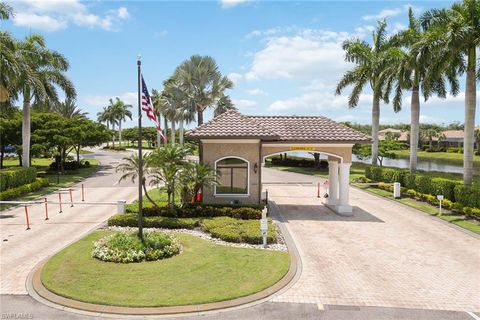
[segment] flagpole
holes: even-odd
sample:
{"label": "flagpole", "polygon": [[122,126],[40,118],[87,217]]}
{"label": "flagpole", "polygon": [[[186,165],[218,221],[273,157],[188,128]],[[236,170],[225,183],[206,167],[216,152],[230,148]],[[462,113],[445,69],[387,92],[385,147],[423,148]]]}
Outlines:
{"label": "flagpole", "polygon": [[142,213],[143,205],[143,196],[142,192],[143,174],[142,151],[142,119],[141,96],[142,85],[141,82],[141,56],[139,55],[137,56],[138,76],[138,167],[138,214],[138,225],[139,229],[138,234],[139,238],[143,241],[143,211]]}

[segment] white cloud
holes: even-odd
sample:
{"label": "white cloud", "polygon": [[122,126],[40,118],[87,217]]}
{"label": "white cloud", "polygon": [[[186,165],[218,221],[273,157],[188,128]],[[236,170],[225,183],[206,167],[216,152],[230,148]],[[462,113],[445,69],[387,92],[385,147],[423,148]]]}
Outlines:
{"label": "white cloud", "polygon": [[100,110],[109,104],[109,99],[115,99],[115,97],[119,97],[125,104],[130,104],[134,106],[136,106],[138,102],[137,101],[137,92],[125,92],[119,95],[103,95],[87,96],[83,99],[82,99],[84,103],[88,106],[94,107],[99,109],[97,110]]}
{"label": "white cloud", "polygon": [[236,6],[240,4],[252,1],[253,0],[220,0],[221,7],[225,9],[231,8]]}
{"label": "white cloud", "polygon": [[259,96],[266,95],[266,92],[264,90],[256,88],[257,89],[252,89],[246,90],[246,93],[252,96]]}
{"label": "white cloud", "polygon": [[269,38],[264,48],[254,54],[252,65],[250,69],[245,75],[246,80],[256,80],[261,78],[280,79],[310,79],[318,74],[322,74],[326,76],[331,75],[330,79],[334,81],[338,80],[338,76],[347,69],[348,65],[343,59],[344,53],[341,47],[342,42],[350,36],[345,32],[336,32],[321,30],[304,29],[291,36],[278,36]]}
{"label": "white cloud", "polygon": [[252,100],[242,99],[233,99],[232,101],[235,106],[240,109],[247,108],[251,108],[257,106],[257,102]]}
{"label": "white cloud", "polygon": [[424,10],[420,7],[416,7],[410,4],[407,4],[400,7],[394,8],[387,8],[382,10],[378,13],[373,15],[367,15],[362,17],[362,19],[367,21],[374,20],[381,20],[392,17],[396,16],[402,13],[408,12],[409,7],[411,7],[416,14],[417,14]]}
{"label": "white cloud", "polygon": [[105,30],[116,30],[118,24],[129,17],[129,13],[127,7],[120,7],[115,10],[111,10],[102,15],[93,14],[86,5],[78,0],[21,0],[12,3],[16,12],[16,14],[13,19],[15,25],[22,26],[49,31],[55,31],[67,28],[70,23],[91,28],[101,28]]}
{"label": "white cloud", "polygon": [[155,32],[154,31],[153,38],[157,39],[162,38],[166,36],[167,36],[168,32],[167,30],[163,30]]}
{"label": "white cloud", "polygon": [[67,21],[53,18],[47,15],[40,15],[32,13],[18,12],[13,18],[13,22],[15,26],[29,27],[45,31],[56,31],[67,28]]}
{"label": "white cloud", "polygon": [[233,85],[237,85],[242,78],[243,78],[242,74],[233,72],[231,73],[230,73],[226,76],[235,84]]}

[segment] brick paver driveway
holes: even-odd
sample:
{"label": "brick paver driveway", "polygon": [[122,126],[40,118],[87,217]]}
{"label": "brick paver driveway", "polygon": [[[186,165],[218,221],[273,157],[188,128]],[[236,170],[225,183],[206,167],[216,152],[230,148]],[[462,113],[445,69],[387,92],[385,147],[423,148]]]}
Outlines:
{"label": "brick paver driveway", "polygon": [[[320,178],[263,168],[264,188],[268,189],[270,198],[278,205],[302,258],[303,269],[299,280],[281,296],[275,297],[274,301],[296,302],[343,305],[397,307],[467,311],[480,311],[480,239],[456,229],[418,211],[352,188],[350,193],[351,203],[355,206],[353,217],[346,218],[338,216],[322,205],[316,195],[316,183]],[[300,182],[297,184],[279,184],[275,182]]]}

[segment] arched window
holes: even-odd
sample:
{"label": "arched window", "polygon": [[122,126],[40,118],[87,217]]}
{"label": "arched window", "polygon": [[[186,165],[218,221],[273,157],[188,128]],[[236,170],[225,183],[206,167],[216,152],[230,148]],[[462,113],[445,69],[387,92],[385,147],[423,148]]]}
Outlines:
{"label": "arched window", "polygon": [[219,176],[219,184],[215,188],[215,195],[247,195],[249,190],[249,162],[243,159],[236,157],[229,157],[218,160],[216,163],[216,169]]}

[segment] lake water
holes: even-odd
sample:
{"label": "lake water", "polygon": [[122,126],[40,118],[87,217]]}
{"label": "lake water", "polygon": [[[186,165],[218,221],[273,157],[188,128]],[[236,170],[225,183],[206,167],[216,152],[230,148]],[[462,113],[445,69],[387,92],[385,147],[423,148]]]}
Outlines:
{"label": "lake water", "polygon": [[[425,160],[417,159],[417,169],[425,171],[434,171],[456,173],[463,173],[463,166],[454,164],[447,162],[447,163],[437,160]],[[409,168],[409,159],[405,159],[401,158],[397,159],[393,159],[385,158],[383,161],[383,166],[386,166],[402,168]],[[289,152],[286,154],[290,154],[293,156],[303,157],[313,159],[313,157],[310,153],[306,152]],[[369,159],[362,160],[353,155],[352,162],[371,163],[371,160]],[[321,159],[327,159],[326,155],[321,154]]]}

